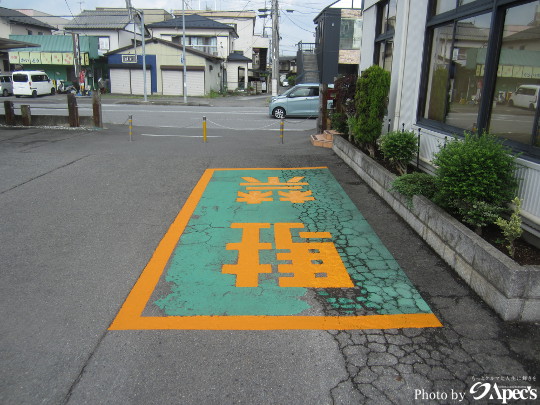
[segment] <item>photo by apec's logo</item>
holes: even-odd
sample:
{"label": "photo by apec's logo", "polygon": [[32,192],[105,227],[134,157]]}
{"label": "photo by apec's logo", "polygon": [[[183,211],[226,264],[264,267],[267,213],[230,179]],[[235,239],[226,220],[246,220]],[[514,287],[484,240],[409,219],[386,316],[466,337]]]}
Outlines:
{"label": "photo by apec's logo", "polygon": [[502,401],[502,404],[506,404],[510,401],[525,400],[537,400],[537,389],[530,387],[532,386],[508,387],[499,387],[496,382],[492,384],[486,382],[482,383],[477,381],[470,389],[470,392],[475,400],[487,399],[494,400],[498,400]]}
{"label": "photo by apec's logo", "polygon": [[[474,401],[482,401],[483,404],[487,399],[489,404],[495,404],[499,403],[503,404],[514,403],[518,403],[521,401],[526,401],[525,404],[530,404],[538,399],[537,389],[530,386],[501,386],[496,383],[478,382],[471,386],[468,394],[471,394]],[[423,389],[415,389],[414,396],[414,401],[452,401],[447,403],[459,403],[466,400],[467,394],[466,392],[455,391],[453,388],[450,392],[438,391],[430,392]]]}

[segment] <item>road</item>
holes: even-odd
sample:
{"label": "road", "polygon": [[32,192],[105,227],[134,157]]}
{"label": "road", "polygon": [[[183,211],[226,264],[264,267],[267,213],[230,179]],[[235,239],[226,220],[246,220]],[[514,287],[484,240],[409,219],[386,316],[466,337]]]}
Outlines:
{"label": "road", "polygon": [[[126,124],[130,116],[133,116],[133,122],[135,126],[143,126],[151,123],[154,128],[197,129],[202,128],[203,117],[207,118],[207,129],[244,130],[265,130],[280,131],[280,121],[268,116],[268,95],[249,97],[234,97],[234,106],[230,105],[230,100],[197,98],[193,105],[181,105],[177,99],[162,99],[145,103],[125,98],[104,98],[102,107],[104,123],[117,124]],[[68,115],[66,99],[66,95],[43,96],[37,99],[8,97],[4,99],[14,101],[16,111],[20,110],[20,106],[24,104],[30,105],[33,114]],[[315,129],[316,119],[296,118],[287,118],[285,124],[284,131],[299,131]],[[92,116],[91,98],[87,97],[78,97],[79,115],[84,116]]]}
{"label": "road", "polygon": [[[313,129],[288,132],[282,144],[278,132],[216,128],[206,144],[200,138],[200,129],[188,128],[179,136],[163,125],[162,119],[150,118],[135,125],[131,142],[125,125],[107,124],[104,130],[24,128],[3,128],[0,132],[0,264],[0,324],[0,404],[304,404],[309,405],[475,403],[472,387],[479,382],[537,388],[540,362],[538,325],[503,323],[393,211],[330,150],[311,146],[308,138]],[[223,286],[202,274],[211,266],[230,280],[277,257],[302,243],[284,238],[283,226],[300,228],[298,221],[310,227],[307,238],[332,236],[336,247],[353,266],[371,268],[371,272],[350,273],[362,282],[359,289],[335,290],[344,293],[338,297],[296,286],[273,305],[258,305],[257,296],[279,291],[275,278],[287,278],[287,268],[259,275],[262,287]],[[438,319],[443,327],[432,324],[390,328],[377,320],[362,329],[328,329],[323,321],[308,326],[282,324],[264,331],[259,320],[223,326],[222,318],[242,311],[259,316],[269,309],[304,316],[293,320],[301,322],[341,311],[364,311],[368,317],[390,308],[386,299],[391,295],[402,294],[397,314],[418,311]],[[298,168],[305,173],[288,175],[286,187],[297,187],[306,204],[280,200],[275,170]],[[260,264],[234,260],[246,246],[260,252]],[[237,106],[215,105],[212,109],[223,112],[214,121],[225,124]],[[150,286],[156,261],[166,266],[151,290],[141,292],[139,285]],[[260,239],[241,240],[247,223],[258,224]],[[235,301],[244,305],[221,308],[236,293],[252,288],[254,294]],[[262,194],[250,194],[241,179],[248,183],[267,182]],[[211,108],[177,106],[172,110],[192,112],[191,117]],[[382,290],[370,282],[380,269],[379,282],[390,281]],[[212,295],[213,303],[208,310],[205,288],[223,293]],[[251,114],[237,117],[234,127],[250,122]],[[170,242],[170,236],[185,231],[178,245]],[[317,284],[327,275],[330,270],[314,273]],[[457,399],[443,402],[431,398],[455,395]],[[234,170],[207,170],[233,168],[248,171],[234,178]],[[183,312],[196,312],[186,325]],[[322,243],[310,253],[333,247]],[[197,289],[202,292],[187,299],[185,295]],[[246,203],[256,197],[262,205]],[[137,322],[157,322],[151,327]]]}

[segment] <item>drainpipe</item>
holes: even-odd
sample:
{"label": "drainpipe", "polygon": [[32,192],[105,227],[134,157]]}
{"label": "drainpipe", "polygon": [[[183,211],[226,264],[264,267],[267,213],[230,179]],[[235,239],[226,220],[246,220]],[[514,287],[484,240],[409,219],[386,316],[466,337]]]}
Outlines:
{"label": "drainpipe", "polygon": [[402,44],[401,61],[399,65],[399,70],[397,94],[399,94],[394,113],[393,126],[394,129],[398,129],[400,124],[401,108],[403,96],[404,78],[404,73],[406,60],[407,50],[407,45],[409,29],[410,2],[413,0],[409,0],[402,2],[404,9],[404,26],[402,32],[403,32],[401,44]]}

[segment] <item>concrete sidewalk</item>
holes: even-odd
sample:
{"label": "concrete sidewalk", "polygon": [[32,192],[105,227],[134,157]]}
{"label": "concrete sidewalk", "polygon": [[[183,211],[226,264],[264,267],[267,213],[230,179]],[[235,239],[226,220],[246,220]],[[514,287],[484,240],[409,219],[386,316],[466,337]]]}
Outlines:
{"label": "concrete sidewalk", "polygon": [[[0,402],[8,404],[147,404],[170,403],[195,404],[436,404],[503,404],[497,396],[519,393],[523,399],[505,401],[514,404],[536,404],[540,381],[540,325],[504,323],[456,275],[332,150],[312,147],[306,132],[290,133],[282,146],[277,137],[262,133],[226,132],[204,145],[199,138],[141,137],[146,128],[135,127],[131,143],[124,126],[108,125],[104,130],[22,128],[0,128],[0,215],[3,221],[0,236],[0,298],[2,330],[0,337]],[[108,331],[109,326],[160,241],[205,169],[251,167],[312,167],[327,166],[441,322],[443,328],[327,331],[300,330],[296,331]]]}

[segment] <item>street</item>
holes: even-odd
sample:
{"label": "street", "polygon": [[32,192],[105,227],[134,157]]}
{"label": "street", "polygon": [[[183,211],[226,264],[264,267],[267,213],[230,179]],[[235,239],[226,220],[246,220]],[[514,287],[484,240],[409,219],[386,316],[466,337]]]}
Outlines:
{"label": "street", "polygon": [[[312,147],[308,137],[315,132],[316,120],[286,119],[284,139],[280,138],[279,121],[269,118],[265,98],[206,101],[197,106],[103,103],[105,129],[0,128],[0,263],[0,299],[2,331],[0,338],[0,404],[332,404],[500,404],[493,386],[516,386],[525,399],[506,403],[536,404],[540,373],[539,325],[504,322],[330,149]],[[338,266],[314,271],[311,287],[301,284],[283,288],[297,274],[291,268],[297,257],[282,257],[311,237],[327,241],[303,248],[314,254],[328,249],[339,264],[338,252],[347,270],[324,287],[322,283]],[[365,325],[339,328],[332,320],[350,317],[367,319]],[[32,111],[58,106],[41,98],[16,101],[32,103]],[[260,260],[244,262],[243,248],[255,249]],[[240,279],[261,265],[258,281]],[[208,140],[202,141],[202,115],[208,119]],[[129,115],[135,116],[131,140],[126,122]],[[257,240],[247,224],[257,224]],[[309,266],[324,264],[325,259],[309,261]],[[486,386],[495,399],[481,395]],[[280,317],[290,317],[291,323],[280,323]]]}

